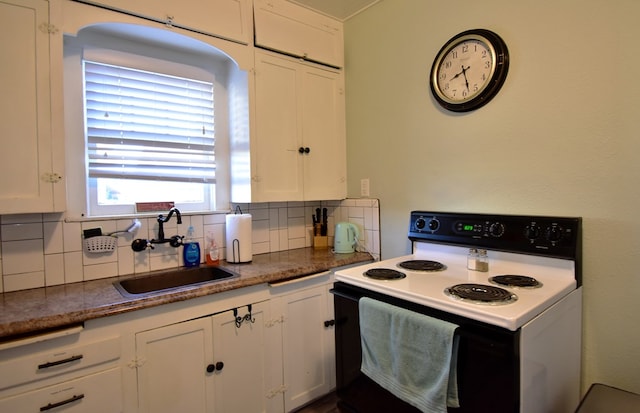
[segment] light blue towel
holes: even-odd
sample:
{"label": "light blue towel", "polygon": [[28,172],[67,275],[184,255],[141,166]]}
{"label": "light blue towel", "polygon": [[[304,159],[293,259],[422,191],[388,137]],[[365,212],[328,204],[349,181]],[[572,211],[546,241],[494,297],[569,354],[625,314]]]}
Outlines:
{"label": "light blue towel", "polygon": [[435,413],[446,413],[448,407],[459,407],[456,376],[457,340],[454,335],[457,325],[430,317],[369,298],[364,297],[359,300],[359,309],[362,355],[361,371],[381,386],[396,396],[424,412]]}

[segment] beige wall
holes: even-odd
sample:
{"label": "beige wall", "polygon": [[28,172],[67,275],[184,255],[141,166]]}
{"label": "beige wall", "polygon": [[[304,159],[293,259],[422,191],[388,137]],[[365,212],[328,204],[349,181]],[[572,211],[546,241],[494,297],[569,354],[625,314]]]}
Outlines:
{"label": "beige wall", "polygon": [[[349,195],[354,198],[360,194],[360,178],[370,178],[371,195],[380,199],[382,257],[387,258],[410,251],[406,235],[409,210],[414,209],[580,216],[584,217],[584,310],[583,389],[593,382],[602,382],[640,393],[640,201],[640,3],[636,0],[560,0],[553,2],[497,0],[470,1],[384,0],[348,21],[345,26]],[[457,115],[441,110],[431,97],[427,81],[433,58],[445,41],[454,35],[470,28],[491,28],[504,38],[510,50],[511,62],[508,77],[500,94],[488,105],[472,113]]]}

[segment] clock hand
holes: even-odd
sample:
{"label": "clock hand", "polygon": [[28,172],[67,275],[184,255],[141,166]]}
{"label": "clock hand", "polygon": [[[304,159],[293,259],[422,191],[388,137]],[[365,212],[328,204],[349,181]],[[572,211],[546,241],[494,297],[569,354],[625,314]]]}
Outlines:
{"label": "clock hand", "polygon": [[467,90],[468,88],[468,82],[466,76],[466,71],[470,69],[470,66],[466,68],[464,66],[460,66],[462,67],[462,71],[458,73],[450,79],[452,80],[457,78],[461,75],[463,75],[465,78],[465,82],[467,85]]}
{"label": "clock hand", "polygon": [[465,84],[468,91],[469,91],[469,84],[468,80],[466,76],[466,72],[470,67],[465,68],[463,64],[462,67],[462,73],[465,79]]}

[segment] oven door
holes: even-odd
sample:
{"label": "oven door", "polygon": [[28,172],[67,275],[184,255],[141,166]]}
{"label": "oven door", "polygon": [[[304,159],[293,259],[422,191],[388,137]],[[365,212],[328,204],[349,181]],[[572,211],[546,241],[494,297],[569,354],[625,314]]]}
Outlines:
{"label": "oven door", "polygon": [[335,332],[336,352],[337,395],[340,400],[339,405],[345,411],[364,413],[390,411],[401,413],[417,413],[419,410],[396,397],[375,383],[360,371],[362,355],[361,350],[358,308],[358,299],[365,296],[427,315],[455,323],[460,326],[455,333],[459,336],[458,369],[458,392],[461,408],[449,408],[448,412],[491,413],[514,413],[519,411],[519,360],[518,349],[519,332],[513,332],[398,299],[337,281],[331,291],[334,295],[336,328]]}

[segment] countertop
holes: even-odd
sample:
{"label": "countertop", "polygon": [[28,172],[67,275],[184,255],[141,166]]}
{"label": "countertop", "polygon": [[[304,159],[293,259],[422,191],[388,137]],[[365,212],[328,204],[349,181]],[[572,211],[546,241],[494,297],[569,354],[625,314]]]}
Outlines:
{"label": "countertop", "polygon": [[117,281],[149,274],[139,274],[12,292],[0,294],[0,341],[23,335],[80,323],[92,319],[114,315],[245,287],[296,278],[329,270],[333,268],[372,261],[371,255],[367,253],[334,254],[329,250],[321,250],[310,248],[304,248],[273,253],[253,255],[251,263],[233,264],[221,260],[220,267],[233,271],[240,276],[229,280],[177,288],[172,290],[150,295],[137,297],[124,297],[112,284]]}

